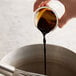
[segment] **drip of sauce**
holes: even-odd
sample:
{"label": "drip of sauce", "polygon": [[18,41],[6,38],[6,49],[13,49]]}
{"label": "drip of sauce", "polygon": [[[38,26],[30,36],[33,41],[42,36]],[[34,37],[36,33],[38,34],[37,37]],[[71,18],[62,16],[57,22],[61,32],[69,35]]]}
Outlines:
{"label": "drip of sauce", "polygon": [[45,39],[46,34],[53,30],[55,28],[57,21],[56,15],[53,13],[53,11],[48,8],[43,8],[39,10],[36,15],[37,19],[36,18],[37,22],[36,20],[37,24],[36,24],[38,29],[42,32],[43,36],[43,40],[44,54],[44,74],[47,75],[47,67],[46,62],[47,64],[46,59],[46,37]]}

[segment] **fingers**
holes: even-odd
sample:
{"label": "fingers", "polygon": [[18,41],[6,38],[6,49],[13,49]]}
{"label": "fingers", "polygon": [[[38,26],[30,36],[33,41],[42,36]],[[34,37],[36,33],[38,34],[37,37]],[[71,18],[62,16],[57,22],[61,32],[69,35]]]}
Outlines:
{"label": "fingers", "polygon": [[38,9],[41,3],[41,1],[37,0],[34,4],[34,5],[33,9],[34,7],[33,11],[36,11],[37,7]]}
{"label": "fingers", "polygon": [[47,3],[45,2],[41,2],[39,6],[40,7],[47,6]]}
{"label": "fingers", "polygon": [[33,10],[34,12],[37,8],[45,6],[49,6],[46,4],[51,0],[40,0],[42,1],[37,0],[34,4],[34,10]]}
{"label": "fingers", "polygon": [[65,25],[69,18],[66,12],[61,18],[60,20],[59,18],[58,26],[61,28]]}
{"label": "fingers", "polygon": [[42,1],[39,6],[40,7],[47,6],[47,3],[51,0],[44,0],[46,1]]}
{"label": "fingers", "polygon": [[34,11],[38,8],[39,4],[40,3],[36,2],[34,3],[34,7],[33,11]]}

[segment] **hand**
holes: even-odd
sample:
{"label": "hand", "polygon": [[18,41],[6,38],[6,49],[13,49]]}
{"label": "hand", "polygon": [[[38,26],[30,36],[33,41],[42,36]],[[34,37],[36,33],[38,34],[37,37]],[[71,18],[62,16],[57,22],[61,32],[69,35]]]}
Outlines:
{"label": "hand", "polygon": [[[70,19],[74,17],[76,17],[76,0],[59,0],[65,7],[65,12],[63,16],[62,16],[60,20],[59,18],[59,22],[58,25],[60,28],[64,26],[68,21]],[[47,3],[51,0],[37,0],[34,5],[34,11],[38,8],[42,6],[47,6]]]}
{"label": "hand", "polygon": [[65,13],[64,14],[59,21],[59,27],[63,27],[68,21],[69,20],[72,18],[75,18],[76,16],[76,0],[59,0],[62,4],[63,2],[63,4],[65,7]]}
{"label": "hand", "polygon": [[44,6],[48,6],[47,3],[51,0],[36,0],[36,2],[34,4],[34,11],[38,8]]}

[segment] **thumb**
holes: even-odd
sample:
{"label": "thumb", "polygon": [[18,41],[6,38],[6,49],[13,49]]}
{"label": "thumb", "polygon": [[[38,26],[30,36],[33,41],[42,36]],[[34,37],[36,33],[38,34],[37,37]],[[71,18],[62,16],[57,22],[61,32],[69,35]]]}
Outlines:
{"label": "thumb", "polygon": [[61,19],[58,20],[59,22],[58,26],[61,28],[65,25],[69,18],[66,12],[61,18]]}
{"label": "thumb", "polygon": [[34,4],[34,8],[33,11],[35,11],[39,6],[39,2],[35,2]]}

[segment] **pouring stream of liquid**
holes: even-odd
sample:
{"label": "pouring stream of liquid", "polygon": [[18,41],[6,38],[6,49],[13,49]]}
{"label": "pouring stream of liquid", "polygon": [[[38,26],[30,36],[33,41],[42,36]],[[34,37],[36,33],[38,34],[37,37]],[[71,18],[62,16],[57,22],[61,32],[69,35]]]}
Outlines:
{"label": "pouring stream of liquid", "polygon": [[47,73],[46,68],[47,61],[46,63],[46,40],[45,35],[43,35],[43,39],[44,51],[44,75],[48,74]]}
{"label": "pouring stream of liquid", "polygon": [[55,28],[57,21],[56,15],[54,13],[51,9],[47,8],[44,8],[40,9],[38,12],[37,10],[36,17],[36,23],[37,21],[36,25],[38,29],[42,32],[43,36],[43,40],[44,54],[44,60],[43,58],[44,62],[44,74],[47,75],[47,71],[46,68],[47,70],[46,66],[46,62],[47,64],[46,59],[46,37],[45,39],[46,34],[47,34]]}

